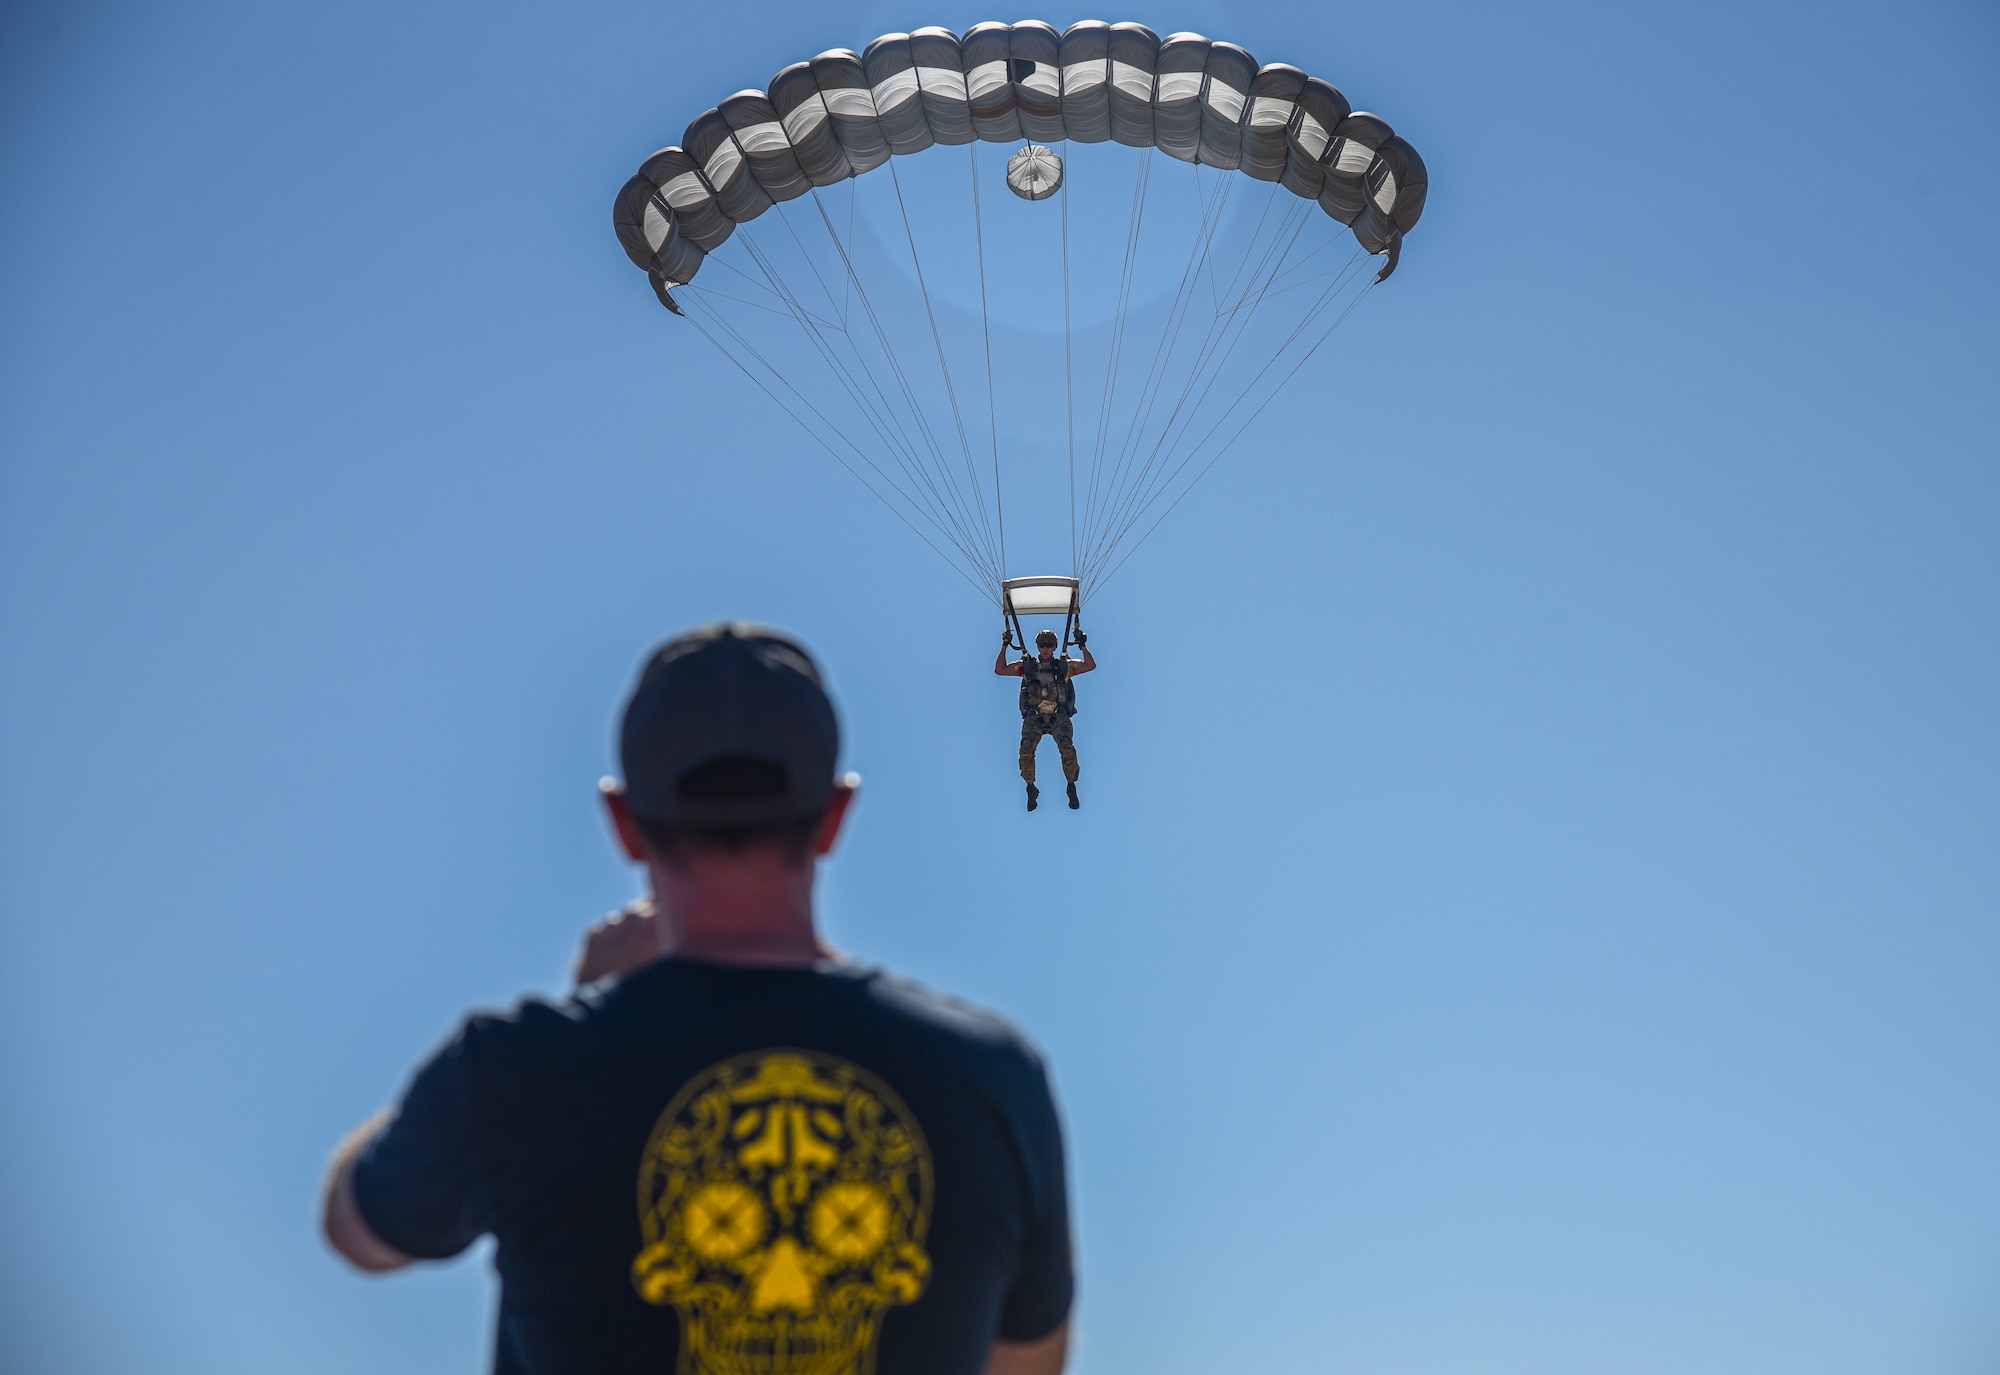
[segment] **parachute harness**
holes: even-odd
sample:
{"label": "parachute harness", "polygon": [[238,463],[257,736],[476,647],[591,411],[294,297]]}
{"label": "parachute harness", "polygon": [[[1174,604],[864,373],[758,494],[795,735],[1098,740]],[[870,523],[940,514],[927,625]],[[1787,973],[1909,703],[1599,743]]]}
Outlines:
{"label": "parachute harness", "polygon": [[1022,683],[1019,694],[1020,711],[1024,718],[1052,718],[1058,714],[1072,714],[1069,682],[1071,661],[1065,656],[1058,656],[1044,665],[1036,654],[1026,654],[1022,663]]}

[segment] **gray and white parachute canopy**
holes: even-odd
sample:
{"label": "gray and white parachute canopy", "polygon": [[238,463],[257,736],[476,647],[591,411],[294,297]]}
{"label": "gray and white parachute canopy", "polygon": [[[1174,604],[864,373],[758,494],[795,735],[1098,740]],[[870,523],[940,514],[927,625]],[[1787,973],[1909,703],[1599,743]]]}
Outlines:
{"label": "gray and white parachute canopy", "polygon": [[634,263],[669,284],[688,284],[734,229],[772,207],[937,145],[1072,141],[1157,149],[1175,159],[1278,184],[1347,226],[1369,254],[1394,254],[1422,215],[1429,180],[1418,152],[1377,115],[1353,111],[1339,89],[1286,63],[1259,64],[1243,47],[1185,32],[1161,38],[1143,24],[1083,21],[1060,33],[1047,23],[978,23],[961,36],[941,27],[882,35],[860,54],[839,48],[784,68],[764,91],[740,90],[689,123],[680,144],[654,153],[619,193],[614,213],[619,238]]}
{"label": "gray and white parachute canopy", "polygon": [[[1185,496],[1376,282],[1388,277],[1423,210],[1429,182],[1421,157],[1382,117],[1355,111],[1337,87],[1286,63],[1259,64],[1243,47],[1184,32],[1162,38],[1141,23],[1078,22],[1064,31],[1033,21],[882,35],[859,53],[839,48],[782,69],[763,90],[740,90],[694,118],[677,144],[653,153],[615,198],[617,238],[660,295],[979,589],[994,598],[1010,572],[1003,450],[1034,473],[1035,453],[1068,450],[1071,573],[1094,591]],[[925,241],[956,209],[924,203],[922,152],[965,146],[970,216],[964,249]],[[1018,148],[995,181],[1035,208],[981,201],[980,142]],[[1032,297],[1051,336],[1037,344],[1003,317]],[[1131,168],[1130,214],[1105,210],[1110,189]],[[1036,234],[1046,235],[1046,257],[1024,264],[1007,256]],[[1155,174],[1153,150],[1193,171]],[[1170,249],[1148,255],[1147,228],[1172,237]],[[1095,143],[1141,150],[1118,166]],[[1031,366],[1058,359],[1062,373],[1037,382]],[[782,227],[754,234],[750,226],[775,208]],[[1022,415],[1033,422],[1018,438],[1005,432]],[[1100,288],[1101,310],[1082,298]]]}

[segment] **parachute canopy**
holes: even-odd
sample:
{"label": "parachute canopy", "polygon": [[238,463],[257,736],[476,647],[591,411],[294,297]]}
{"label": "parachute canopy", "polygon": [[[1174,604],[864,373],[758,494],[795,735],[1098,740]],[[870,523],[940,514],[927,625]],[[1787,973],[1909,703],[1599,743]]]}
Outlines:
{"label": "parachute canopy", "polygon": [[[991,601],[1044,595],[1050,579],[1008,580],[1010,551],[1054,528],[1052,491],[1067,463],[1070,584],[1086,597],[1117,571],[1395,264],[1424,209],[1429,179],[1415,148],[1325,80],[1194,33],[1158,34],[1140,23],[1077,22],[1064,31],[1029,21],[885,34],[858,52],[837,48],[784,68],[762,89],[739,90],[693,118],[677,143],[649,156],[614,201],[616,236],[660,297]],[[1014,147],[990,190],[983,194],[980,143]]]}
{"label": "parachute canopy", "polygon": [[771,207],[939,144],[1067,140],[1151,147],[1181,161],[1243,173],[1317,202],[1372,254],[1390,251],[1421,217],[1429,183],[1421,157],[1378,116],[1353,111],[1337,87],[1283,63],[1260,66],[1242,47],[1183,32],[1161,39],[1143,24],[1082,21],[1060,34],[1045,22],[977,23],[961,37],[942,27],[882,35],[860,54],[837,48],[783,69],[764,91],[740,90],[689,123],[680,145],[653,154],[619,194],[614,218],[621,242],[636,264],[676,285],[693,281],[706,255]]}

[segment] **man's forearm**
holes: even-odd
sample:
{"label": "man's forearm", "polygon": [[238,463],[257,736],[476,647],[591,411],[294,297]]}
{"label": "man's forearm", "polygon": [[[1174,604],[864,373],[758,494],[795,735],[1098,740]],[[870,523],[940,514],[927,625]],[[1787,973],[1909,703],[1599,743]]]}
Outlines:
{"label": "man's forearm", "polygon": [[984,1375],[1061,1375],[1066,1362],[1070,1322],[1066,1319],[1055,1331],[1043,1338],[1028,1342],[997,1341],[993,1344]]}
{"label": "man's forearm", "polygon": [[397,1270],[412,1264],[413,1260],[377,1237],[360,1211],[353,1187],[353,1174],[356,1161],[389,1120],[386,1110],[363,1123],[338,1146],[329,1167],[323,1195],[322,1227],[325,1237],[332,1248],[357,1268],[374,1274]]}

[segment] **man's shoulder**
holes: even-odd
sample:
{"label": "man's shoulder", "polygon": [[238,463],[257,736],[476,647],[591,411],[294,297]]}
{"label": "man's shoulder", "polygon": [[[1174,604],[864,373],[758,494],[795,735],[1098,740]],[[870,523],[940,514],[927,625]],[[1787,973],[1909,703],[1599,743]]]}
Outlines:
{"label": "man's shoulder", "polygon": [[931,988],[916,980],[876,966],[855,966],[839,972],[865,986],[868,996],[888,1014],[977,1048],[1005,1050],[1038,1058],[1039,1054],[1018,1027],[1002,1015],[969,1000]]}
{"label": "man's shoulder", "polygon": [[846,974],[860,983],[868,1001],[905,1036],[952,1063],[961,1072],[995,1090],[1032,1090],[1045,1082],[1044,1056],[1038,1046],[1008,1018],[969,1000],[936,990],[918,981],[878,968],[858,968]]}
{"label": "man's shoulder", "polygon": [[[718,993],[734,1004],[743,993],[744,1012],[770,992],[751,987],[762,983],[755,972],[679,967],[669,960],[627,976],[588,985],[565,998],[525,996],[508,1006],[476,1009],[465,1017],[444,1053],[460,1060],[478,1079],[562,1077],[628,1041],[636,1027],[656,1027],[663,1009],[677,1006],[687,1015],[714,1008]],[[1004,1095],[1034,1091],[1047,1082],[1043,1053],[1012,1021],[992,1010],[874,965],[844,962],[778,976],[791,986],[782,999],[791,1008],[815,1005],[828,1033],[872,1026],[876,1036]],[[817,996],[791,981],[803,977],[819,988]],[[718,975],[730,983],[717,988]]]}
{"label": "man's shoulder", "polygon": [[560,999],[528,994],[505,1006],[478,1006],[465,1014],[439,1054],[441,1058],[455,1059],[476,1075],[492,1069],[515,1070],[538,1061],[557,1058],[585,1046],[591,1038],[592,1003],[581,994]]}

